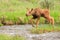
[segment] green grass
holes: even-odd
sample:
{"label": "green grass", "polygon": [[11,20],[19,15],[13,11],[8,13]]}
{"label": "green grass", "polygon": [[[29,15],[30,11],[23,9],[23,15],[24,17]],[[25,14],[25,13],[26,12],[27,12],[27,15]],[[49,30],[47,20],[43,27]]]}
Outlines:
{"label": "green grass", "polygon": [[[0,6],[1,4],[0,9],[1,9],[0,14],[0,18],[1,20],[1,16],[6,16],[8,17],[4,20],[12,20],[14,22],[18,20],[17,16],[18,17],[22,17],[23,21],[23,23],[27,22],[26,19],[27,19],[25,15],[26,15],[26,10],[27,12],[26,8],[32,8],[37,6],[37,4],[32,4],[31,2],[25,1],[19,0],[21,1],[17,0],[9,0],[7,3],[7,0],[3,1],[5,0],[1,1],[3,0],[0,0]],[[31,6],[30,7],[30,5],[31,5]]]}
{"label": "green grass", "polygon": [[[26,8],[33,8],[40,7],[40,4],[36,2],[40,2],[36,0],[27,0],[29,1],[23,0],[18,1],[20,0],[10,0],[6,1],[8,0],[2,0],[4,1],[0,0],[0,20],[2,15],[3,17],[4,15],[8,17],[4,19],[7,20],[12,20],[14,22],[18,21],[18,18],[16,17],[22,17],[23,21],[23,23],[27,23],[28,21],[28,20],[25,15],[26,15],[26,10],[27,12]],[[60,12],[58,9],[60,8],[59,4],[55,4],[55,9],[51,9],[50,12],[51,16],[53,16],[56,24],[58,21],[60,24],[60,19],[58,17],[60,16],[59,12]],[[41,23],[44,22],[45,19],[40,19],[41,21],[40,20]],[[57,1],[56,0],[56,2],[57,2]]]}
{"label": "green grass", "polygon": [[41,24],[43,25],[39,25],[39,27],[35,27],[30,30],[31,33],[35,34],[39,34],[49,32],[56,32],[60,31],[60,24],[59,26],[55,25],[54,26],[46,24]]}
{"label": "green grass", "polygon": [[17,35],[13,36],[4,34],[0,34],[0,40],[27,40],[22,36]]}

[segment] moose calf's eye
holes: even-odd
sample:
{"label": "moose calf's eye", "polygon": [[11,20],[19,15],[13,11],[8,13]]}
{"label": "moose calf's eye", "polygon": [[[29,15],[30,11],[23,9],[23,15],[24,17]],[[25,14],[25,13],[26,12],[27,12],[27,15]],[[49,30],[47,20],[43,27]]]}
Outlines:
{"label": "moose calf's eye", "polygon": [[31,13],[30,11],[29,13]]}

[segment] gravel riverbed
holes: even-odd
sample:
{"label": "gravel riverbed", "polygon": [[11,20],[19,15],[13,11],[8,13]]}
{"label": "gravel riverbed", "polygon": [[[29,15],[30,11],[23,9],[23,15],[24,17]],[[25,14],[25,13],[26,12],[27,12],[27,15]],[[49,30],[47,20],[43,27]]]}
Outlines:
{"label": "gravel riverbed", "polygon": [[0,34],[5,34],[12,35],[16,35],[16,34],[26,37],[26,40],[60,40],[60,32],[52,32],[40,34],[30,34],[30,32],[28,30],[32,28],[34,28],[30,25],[13,25],[9,26],[1,26],[0,29]]}

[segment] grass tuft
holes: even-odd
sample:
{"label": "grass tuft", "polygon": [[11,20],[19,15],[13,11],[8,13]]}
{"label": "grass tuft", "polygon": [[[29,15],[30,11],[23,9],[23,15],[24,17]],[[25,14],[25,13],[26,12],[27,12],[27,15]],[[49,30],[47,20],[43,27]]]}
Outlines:
{"label": "grass tuft", "polygon": [[54,26],[54,27],[50,25],[40,25],[42,26],[32,28],[30,31],[31,33],[35,34],[39,34],[49,32],[56,32],[60,31],[60,27],[58,26]]}
{"label": "grass tuft", "polygon": [[12,36],[4,34],[0,34],[0,40],[26,40],[23,36],[19,36],[19,35]]}

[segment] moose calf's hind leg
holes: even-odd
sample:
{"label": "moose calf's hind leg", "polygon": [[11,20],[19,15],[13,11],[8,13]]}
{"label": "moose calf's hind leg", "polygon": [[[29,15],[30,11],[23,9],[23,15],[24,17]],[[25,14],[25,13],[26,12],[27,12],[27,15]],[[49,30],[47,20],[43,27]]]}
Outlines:
{"label": "moose calf's hind leg", "polygon": [[51,24],[54,25],[54,19],[55,18],[51,17]]}
{"label": "moose calf's hind leg", "polygon": [[49,23],[48,20],[45,20],[45,24],[48,24]]}
{"label": "moose calf's hind leg", "polygon": [[50,16],[48,19],[50,24],[51,23],[53,26],[54,24],[54,18]]}

